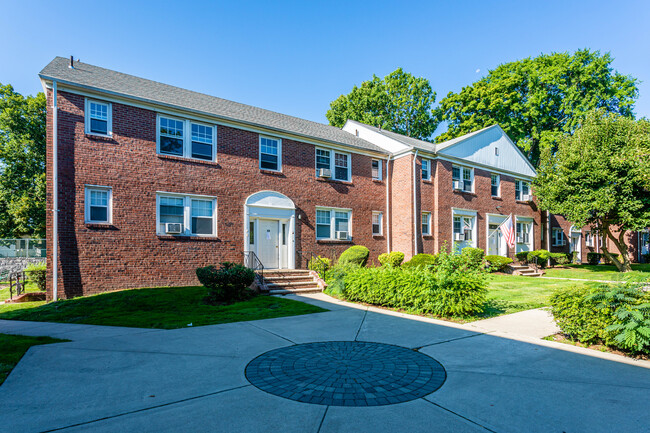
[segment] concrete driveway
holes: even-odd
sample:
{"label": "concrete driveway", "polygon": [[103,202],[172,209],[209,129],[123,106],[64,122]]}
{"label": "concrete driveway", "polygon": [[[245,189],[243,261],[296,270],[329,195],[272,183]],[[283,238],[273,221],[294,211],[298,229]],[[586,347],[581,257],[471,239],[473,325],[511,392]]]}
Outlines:
{"label": "concrete driveway", "polygon": [[[67,431],[132,432],[203,431],[246,432],[486,432],[650,432],[650,411],[646,408],[650,389],[650,369],[555,348],[547,342],[536,344],[479,332],[465,326],[420,320],[303,297],[331,311],[311,315],[173,330],[156,330],[28,322],[0,321],[0,332],[67,338],[72,342],[32,347],[0,388],[0,432]],[[446,380],[436,392],[402,403],[370,407],[352,407],[303,403],[262,391],[248,381],[244,371],[251,360],[269,351],[298,344],[325,341],[358,341],[384,343],[414,349],[437,360],[446,370]]]}

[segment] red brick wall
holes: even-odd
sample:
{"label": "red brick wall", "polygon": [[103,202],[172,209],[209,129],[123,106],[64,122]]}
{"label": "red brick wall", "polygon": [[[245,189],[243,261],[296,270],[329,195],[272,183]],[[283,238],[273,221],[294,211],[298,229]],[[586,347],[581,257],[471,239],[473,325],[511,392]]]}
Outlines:
{"label": "red brick wall", "polygon": [[[353,244],[365,245],[371,250],[371,261],[387,250],[385,237],[372,237],[372,211],[385,211],[385,182],[372,181],[370,156],[352,154],[352,183],[317,180],[314,175],[315,157],[314,145],[286,139],[282,140],[283,173],[277,174],[261,173],[258,167],[258,133],[225,126],[217,126],[217,162],[203,162],[156,155],[156,115],[154,111],[113,103],[113,138],[101,138],[84,134],[84,100],[82,96],[59,91],[59,233],[60,253],[59,296],[64,298],[118,289],[152,286],[196,284],[195,268],[227,260],[241,262],[243,249],[244,201],[250,194],[263,190],[272,190],[285,194],[295,202],[300,219],[296,218],[296,250],[305,250],[324,255],[338,254]],[[156,235],[156,191],[217,196],[217,238],[176,238]],[[353,242],[328,242],[315,240],[315,209],[317,205],[352,209]],[[111,186],[113,196],[113,223],[110,227],[84,224],[84,188],[86,184]],[[52,209],[52,114],[48,113],[48,209]],[[52,235],[51,212],[48,212],[48,296],[51,296]]]}
{"label": "red brick wall", "polygon": [[413,158],[411,154],[397,159],[391,162],[392,167],[391,172],[391,199],[390,203],[391,209],[391,249],[394,251],[402,251],[405,255],[405,261],[409,260],[413,253],[413,193],[412,166]]}

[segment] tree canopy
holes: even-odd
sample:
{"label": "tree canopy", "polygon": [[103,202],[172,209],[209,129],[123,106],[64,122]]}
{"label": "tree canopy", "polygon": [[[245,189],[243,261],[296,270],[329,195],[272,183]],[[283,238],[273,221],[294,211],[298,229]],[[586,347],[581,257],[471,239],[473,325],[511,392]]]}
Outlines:
{"label": "tree canopy", "polygon": [[527,156],[533,165],[538,165],[542,149],[555,147],[559,136],[574,131],[589,110],[598,109],[633,118],[633,103],[638,96],[637,79],[615,72],[611,66],[613,59],[609,53],[602,55],[597,51],[577,50],[573,55],[566,53],[543,54],[538,56],[504,64],[489,72],[487,76],[456,93],[450,92],[441,102],[436,112],[439,119],[448,122],[448,130],[435,139],[440,142],[498,123]]}
{"label": "tree canopy", "polygon": [[45,193],[46,187],[45,166],[46,144],[46,101],[43,93],[25,97],[15,91],[11,85],[0,85],[0,237],[20,237],[26,235],[37,237],[45,237]]}
{"label": "tree canopy", "polygon": [[382,79],[374,75],[371,80],[363,82],[360,87],[354,86],[349,94],[340,96],[330,103],[330,108],[326,114],[330,125],[341,127],[350,119],[422,140],[430,140],[439,122],[432,112],[432,106],[436,99],[436,95],[427,79],[413,76],[399,68]]}
{"label": "tree canopy", "polygon": [[603,246],[603,252],[621,271],[630,271],[630,267],[625,240],[626,231],[638,231],[650,226],[650,190],[647,183],[647,174],[650,167],[650,122],[644,119],[636,121],[630,118],[600,110],[588,113],[583,122],[573,135],[566,134],[558,138],[557,152],[546,149],[542,152],[541,164],[534,185],[534,190],[542,209],[561,215],[578,227],[589,226],[592,231],[611,239],[623,256],[622,263]]}

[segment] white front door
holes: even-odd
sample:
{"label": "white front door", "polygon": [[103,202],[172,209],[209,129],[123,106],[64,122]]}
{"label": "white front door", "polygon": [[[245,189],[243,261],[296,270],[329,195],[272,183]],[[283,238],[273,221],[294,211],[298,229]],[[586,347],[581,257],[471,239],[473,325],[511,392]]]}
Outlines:
{"label": "white front door", "polygon": [[501,253],[502,235],[501,230],[499,230],[499,224],[489,224],[488,228],[489,232],[488,245],[488,255],[502,255]]}
{"label": "white front door", "polygon": [[259,243],[258,246],[258,256],[265,268],[276,269],[279,267],[279,257],[280,253],[279,244],[279,221],[275,220],[259,219],[259,232],[257,238]]}
{"label": "white front door", "polygon": [[572,232],[571,237],[570,251],[573,253],[573,252],[577,252],[577,260],[579,264],[581,261],[581,235],[579,234],[573,234]]}

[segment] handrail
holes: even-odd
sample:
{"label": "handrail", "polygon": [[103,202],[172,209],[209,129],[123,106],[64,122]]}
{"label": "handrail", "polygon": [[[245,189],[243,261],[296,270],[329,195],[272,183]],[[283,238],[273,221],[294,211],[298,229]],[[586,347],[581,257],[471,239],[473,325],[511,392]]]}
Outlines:
{"label": "handrail", "polygon": [[317,255],[310,251],[296,251],[296,254],[300,256],[301,258],[305,260],[305,268],[309,270],[309,263],[313,260],[317,260],[321,264],[323,269],[326,269],[327,265],[326,264],[321,258],[321,257]]}
{"label": "handrail", "polygon": [[249,268],[255,271],[259,271],[260,276],[263,278],[264,266],[258,256],[252,251],[243,251],[244,261],[244,265]]}

